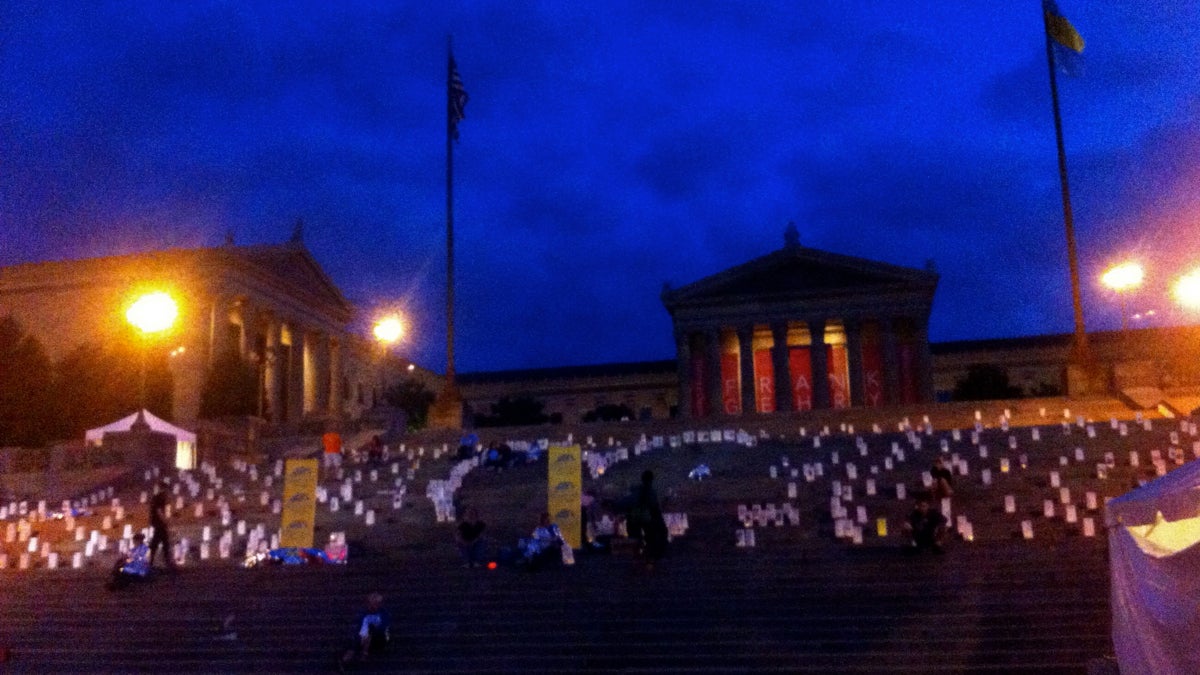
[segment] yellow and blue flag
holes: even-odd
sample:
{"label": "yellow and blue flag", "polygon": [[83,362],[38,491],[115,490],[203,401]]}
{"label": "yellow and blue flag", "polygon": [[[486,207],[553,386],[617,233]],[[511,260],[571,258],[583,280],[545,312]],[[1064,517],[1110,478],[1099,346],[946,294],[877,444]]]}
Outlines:
{"label": "yellow and blue flag", "polygon": [[1044,0],[1043,5],[1046,29],[1049,35],[1057,44],[1078,54],[1084,50],[1084,41],[1078,32],[1066,17],[1062,14],[1054,0]]}
{"label": "yellow and blue flag", "polygon": [[468,100],[468,96],[458,71],[452,52],[449,56],[447,85],[448,103],[448,132],[453,139],[459,140],[458,123],[465,118],[465,106]]}

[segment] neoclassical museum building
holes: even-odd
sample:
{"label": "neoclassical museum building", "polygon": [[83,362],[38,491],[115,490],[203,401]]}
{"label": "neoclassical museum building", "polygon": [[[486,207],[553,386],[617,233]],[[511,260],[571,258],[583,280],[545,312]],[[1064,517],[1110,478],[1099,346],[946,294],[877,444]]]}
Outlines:
{"label": "neoclassical museum building", "polygon": [[[980,365],[1004,372],[1017,396],[1066,395],[1071,335],[1050,335],[930,344],[927,329],[939,276],[931,269],[909,268],[803,247],[794,226],[788,226],[780,249],[678,288],[664,288],[661,299],[672,320],[676,347],[674,359],[458,374],[457,381],[466,424],[504,398],[537,399],[552,418],[575,424],[604,406],[620,408],[636,419],[721,418],[797,414],[810,410],[890,406],[953,400],[960,381]],[[137,339],[123,314],[133,297],[146,290],[165,290],[178,300],[180,315],[173,332],[156,339],[156,348],[169,350],[174,385],[172,420],[185,425],[197,420],[204,377],[220,354],[232,351],[257,367],[262,418],[285,428],[332,419],[357,419],[379,401],[382,391],[402,378],[415,376],[434,392],[443,388],[440,376],[394,356],[367,338],[362,312],[346,299],[304,246],[298,229],[289,242],[271,245],[225,245],[80,260],[33,263],[0,268],[0,317],[12,316],[58,360],[81,345]],[[1200,397],[1200,326],[1091,332],[1091,348],[1112,389],[1192,386]]]}
{"label": "neoclassical museum building", "polygon": [[31,263],[0,268],[0,317],[13,316],[27,332],[39,339],[54,362],[80,345],[139,339],[123,315],[133,298],[146,291],[165,291],[177,301],[179,316],[172,331],[154,340],[153,348],[169,351],[174,386],[172,419],[186,425],[197,420],[203,379],[216,358],[230,349],[258,368],[262,417],[283,426],[332,418],[355,418],[374,404],[383,388],[403,370],[353,327],[356,311],[308,252],[297,233],[290,242],[276,245],[226,245],[79,260]]}
{"label": "neoclassical museum building", "polygon": [[[1011,396],[1061,396],[1069,394],[1067,372],[1073,336],[1066,334],[937,343],[929,343],[928,324],[939,276],[931,269],[914,269],[803,247],[794,226],[788,225],[782,248],[679,288],[664,288],[661,300],[672,319],[676,348],[675,359],[461,374],[458,379],[468,421],[504,398],[530,397],[542,403],[547,414],[568,423],[579,422],[602,407],[619,406],[635,419],[690,418],[733,418],[852,407],[878,407],[954,400],[958,386],[980,366],[1007,377]],[[1113,393],[1164,388],[1200,391],[1200,326],[1092,332],[1089,337],[1093,354]]]}
{"label": "neoclassical museum building", "polygon": [[794,224],[788,227],[783,248],[682,287],[663,290],[662,301],[672,318],[677,349],[680,413],[687,417],[707,417],[715,414],[766,413],[926,402],[934,397],[928,323],[938,276],[933,271],[904,268],[802,247]]}

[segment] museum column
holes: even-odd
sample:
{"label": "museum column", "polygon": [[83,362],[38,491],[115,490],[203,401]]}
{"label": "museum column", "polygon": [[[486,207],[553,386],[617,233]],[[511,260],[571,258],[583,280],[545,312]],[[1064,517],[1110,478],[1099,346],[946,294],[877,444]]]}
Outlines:
{"label": "museum column", "polygon": [[336,338],[331,336],[329,347],[330,352],[329,359],[330,364],[329,371],[329,404],[328,413],[336,419],[341,417],[343,406],[343,364],[342,343]]}
{"label": "museum column", "polygon": [[291,423],[297,423],[302,420],[304,409],[304,383],[305,375],[304,342],[306,331],[294,324],[289,326],[290,344],[285,347],[285,354],[288,361],[287,375],[288,379],[285,385],[288,389],[286,398],[287,406],[286,420]]}
{"label": "museum column", "polygon": [[851,407],[861,407],[865,405],[863,377],[862,325],[860,320],[843,319],[847,344],[848,373]]}
{"label": "museum column", "polygon": [[775,322],[771,326],[773,341],[772,355],[775,383],[776,412],[789,412],[794,410],[794,404],[790,368],[789,348],[787,344],[788,323],[784,322]]}
{"label": "museum column", "polygon": [[330,363],[332,338],[327,333],[318,333],[314,339],[316,349],[315,360],[315,370],[312,379],[315,384],[315,400],[314,413],[323,414],[330,408],[331,384]]}
{"label": "museum column", "polygon": [[705,331],[706,347],[706,365],[705,374],[706,380],[705,384],[708,396],[709,416],[714,417],[724,413],[724,407],[722,391],[721,352],[720,333],[719,329],[710,329]]}
{"label": "museum column", "polygon": [[888,404],[894,405],[899,404],[902,400],[900,385],[900,372],[898,360],[898,344],[894,320],[890,318],[881,318],[879,322],[882,334],[883,359],[884,367],[884,401]]}
{"label": "museum column", "polygon": [[238,317],[241,323],[241,328],[237,347],[239,356],[247,360],[257,347],[254,341],[257,329],[257,317],[244,300],[240,300],[235,306],[233,311]]}
{"label": "museum column", "polygon": [[918,397],[919,401],[924,403],[933,402],[936,397],[933,375],[932,359],[927,326],[917,319],[914,339],[917,365],[917,376]]}
{"label": "museum column", "polygon": [[268,415],[270,421],[277,424],[281,423],[285,417],[284,402],[282,397],[283,387],[283,374],[284,370],[283,359],[287,357],[282,345],[281,336],[282,324],[274,317],[270,317],[267,321],[265,352],[263,356],[265,369],[264,384]]}
{"label": "museum column", "polygon": [[807,321],[811,337],[811,364],[813,375],[812,381],[813,393],[813,409],[826,409],[830,407],[830,389],[828,373],[828,347],[824,342],[826,317]]}
{"label": "museum column", "polygon": [[675,335],[677,351],[678,403],[678,414],[680,418],[689,419],[693,417],[692,400],[692,377],[691,334],[685,331],[677,331]]}
{"label": "museum column", "polygon": [[756,403],[756,392],[753,353],[753,326],[742,326],[737,329],[737,335],[739,351],[739,375],[741,414],[746,415],[757,412]]}
{"label": "museum column", "polygon": [[230,302],[224,294],[217,292],[213,297],[211,309],[208,363],[210,368],[231,348],[229,325]]}

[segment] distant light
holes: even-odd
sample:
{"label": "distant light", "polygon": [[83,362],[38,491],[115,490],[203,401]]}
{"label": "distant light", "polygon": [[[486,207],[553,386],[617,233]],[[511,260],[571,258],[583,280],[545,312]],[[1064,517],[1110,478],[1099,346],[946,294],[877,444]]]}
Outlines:
{"label": "distant light", "polygon": [[410,373],[411,372],[415,370],[415,364],[408,364],[407,369]]}
{"label": "distant light", "polygon": [[1144,280],[1144,269],[1138,262],[1126,262],[1114,266],[1105,271],[1101,277],[1102,284],[1117,292],[1123,292],[1140,286]]}
{"label": "distant light", "polygon": [[376,339],[383,343],[390,344],[396,342],[403,336],[404,331],[403,326],[399,318],[394,316],[384,318],[378,321],[373,328],[373,333]]}
{"label": "distant light", "polygon": [[1173,293],[1177,302],[1185,308],[1195,310],[1200,310],[1200,269],[1197,269],[1179,278],[1176,282],[1173,288]]}
{"label": "distant light", "polygon": [[140,297],[126,310],[126,318],[130,324],[147,334],[165,331],[173,325],[178,315],[178,307],[170,295],[164,292],[151,292]]}

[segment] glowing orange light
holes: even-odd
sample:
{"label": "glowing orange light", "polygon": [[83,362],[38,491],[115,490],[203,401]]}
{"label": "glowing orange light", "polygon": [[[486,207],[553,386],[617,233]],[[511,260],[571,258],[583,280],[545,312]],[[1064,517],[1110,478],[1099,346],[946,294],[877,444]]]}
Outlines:
{"label": "glowing orange light", "polygon": [[1175,298],[1179,304],[1188,309],[1195,310],[1200,310],[1200,269],[1197,269],[1179,278],[1175,283],[1173,290]]}
{"label": "glowing orange light", "polygon": [[399,317],[391,316],[379,320],[375,325],[373,329],[373,333],[377,340],[386,344],[392,344],[399,340],[404,334],[404,327]]}
{"label": "glowing orange light", "polygon": [[488,562],[487,567],[489,570],[493,570],[497,569],[497,564],[495,561],[492,561]]}
{"label": "glowing orange light", "polygon": [[170,295],[164,292],[151,292],[140,297],[126,310],[126,318],[130,324],[147,334],[165,331],[173,325],[178,315],[178,307]]}
{"label": "glowing orange light", "polygon": [[1144,269],[1139,263],[1130,261],[1116,265],[1105,271],[1101,277],[1101,282],[1107,287],[1119,293],[1138,287],[1143,283],[1145,274]]}

